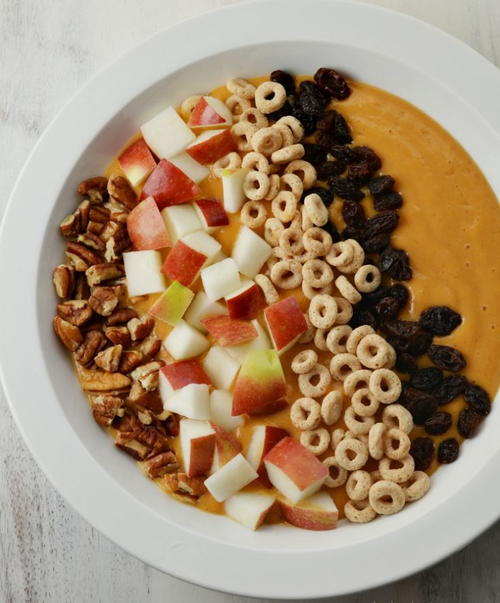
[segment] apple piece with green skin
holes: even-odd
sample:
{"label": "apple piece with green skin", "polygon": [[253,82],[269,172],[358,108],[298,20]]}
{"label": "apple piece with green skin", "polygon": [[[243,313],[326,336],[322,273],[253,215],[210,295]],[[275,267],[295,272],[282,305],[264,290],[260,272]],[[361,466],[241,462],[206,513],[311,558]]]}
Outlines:
{"label": "apple piece with green skin", "polygon": [[280,355],[289,350],[297,341],[308,328],[304,315],[295,297],[289,296],[269,306],[264,310],[264,314],[268,329],[274,346]]}
{"label": "apple piece with green skin", "polygon": [[242,287],[225,297],[227,307],[230,318],[244,320],[251,320],[256,318],[260,312],[266,305],[265,297],[261,289],[251,280],[245,281]]}
{"label": "apple piece with green skin", "polygon": [[241,282],[237,266],[232,258],[227,258],[201,270],[201,277],[204,289],[209,299],[216,301],[222,298],[236,290],[240,287]]}
{"label": "apple piece with green skin", "polygon": [[211,385],[211,381],[205,372],[201,363],[198,359],[193,358],[167,364],[160,368],[159,377],[159,383],[160,395],[164,404],[173,395],[179,390],[188,385],[193,384],[202,384]]}
{"label": "apple piece with green skin", "polygon": [[181,238],[186,235],[197,231],[203,228],[193,205],[187,203],[185,204],[175,205],[164,208],[161,212],[162,217],[173,245]]}
{"label": "apple piece with green skin", "polygon": [[338,517],[338,510],[329,494],[325,492],[319,492],[298,503],[293,503],[287,500],[280,500],[279,503],[282,515],[285,520],[292,525],[299,528],[318,531],[331,530],[336,528]]}
{"label": "apple piece with green skin", "polygon": [[179,153],[196,138],[194,134],[177,113],[173,107],[169,106],[147,122],[141,126],[141,131],[145,141],[151,150],[161,159],[169,158]]}
{"label": "apple piece with green skin", "polygon": [[210,395],[210,412],[212,421],[227,431],[233,431],[244,424],[244,420],[242,416],[234,417],[231,415],[232,403],[232,395],[230,392],[218,389],[214,389]]}
{"label": "apple piece with green skin", "polygon": [[157,205],[155,201],[152,197],[148,197],[133,208],[128,215],[127,220],[127,228],[128,234],[135,250],[156,250],[172,246],[170,238]]}
{"label": "apple piece with green skin", "polygon": [[278,427],[270,425],[259,425],[253,428],[247,452],[247,458],[250,463],[259,474],[259,482],[267,488],[273,487],[268,477],[264,463],[264,458],[271,449],[281,440],[289,435],[287,431]]}
{"label": "apple piece with green skin", "polygon": [[222,174],[223,202],[224,209],[229,213],[237,213],[241,208],[245,200],[245,196],[243,186],[245,178],[249,171],[247,168],[238,168],[234,169],[223,169]]}
{"label": "apple piece with green skin", "polygon": [[188,126],[192,128],[212,126],[232,125],[232,115],[228,107],[219,99],[209,96],[202,96],[193,109],[188,120]]}
{"label": "apple piece with green skin", "polygon": [[328,475],[328,469],[314,454],[292,437],[286,437],[276,444],[264,458],[264,462],[270,482],[287,498],[294,504],[312,495],[320,489]]}
{"label": "apple piece with green skin", "polygon": [[229,390],[237,374],[240,367],[239,363],[227,353],[223,347],[216,345],[212,345],[202,361],[202,366],[212,382],[217,389]]}
{"label": "apple piece with green skin", "polygon": [[210,300],[204,291],[199,291],[196,294],[184,317],[187,322],[197,329],[204,333],[208,332],[201,322],[202,319],[210,316],[227,315],[227,310],[225,306],[218,302],[214,302]]}
{"label": "apple piece with green skin", "polygon": [[264,522],[266,517],[275,504],[276,499],[273,495],[257,492],[238,492],[227,499],[224,504],[225,513],[232,519],[253,530],[258,529]]}
{"label": "apple piece with green skin", "polygon": [[221,246],[219,242],[202,230],[186,235],[176,242],[166,257],[162,270],[167,277],[172,280],[177,280],[185,286],[189,287],[198,277],[203,267],[208,265],[220,250]]}
{"label": "apple piece with green skin", "polygon": [[199,135],[196,140],[191,143],[186,149],[186,153],[199,163],[205,165],[213,164],[220,158],[229,153],[237,149],[236,143],[229,128],[223,130],[212,130],[206,131]]}
{"label": "apple piece with green skin", "polygon": [[155,250],[144,250],[140,251],[123,252],[123,257],[126,279],[128,295],[131,297],[153,293],[157,293],[164,290],[166,286],[164,277],[161,271],[161,264],[162,260],[159,252]]}
{"label": "apple piece with green skin", "polygon": [[210,419],[210,405],[209,386],[206,384],[199,384],[191,383],[176,391],[164,401],[164,410],[170,411],[191,419],[204,420]]}
{"label": "apple piece with green skin", "polygon": [[256,276],[264,264],[270,257],[272,250],[269,244],[252,230],[246,226],[242,226],[239,231],[235,242],[233,248],[231,256],[236,263],[240,272],[247,277],[251,279]]}
{"label": "apple piece with green skin", "polygon": [[209,199],[202,199],[194,201],[193,205],[195,210],[203,227],[209,234],[215,231],[216,229],[229,224],[229,219],[222,205],[218,201]]}
{"label": "apple piece with green skin", "polygon": [[177,281],[173,281],[170,285],[154,303],[149,310],[149,314],[160,320],[169,324],[175,326],[184,315],[194,297],[194,292]]}
{"label": "apple piece with green skin", "polygon": [[210,470],[211,474],[218,470],[238,454],[242,449],[240,442],[233,434],[227,431],[213,421],[211,421],[211,424],[216,433],[216,444],[212,466]]}
{"label": "apple piece with green skin", "polygon": [[216,433],[208,421],[203,421],[191,419],[181,419],[179,426],[179,436],[181,451],[183,459],[184,469],[188,476],[191,477],[208,474],[212,464],[213,460],[216,442]]}
{"label": "apple piece with green skin", "polygon": [[265,350],[270,349],[272,345],[265,329],[260,324],[258,320],[255,319],[251,321],[257,332],[257,337],[250,342],[233,346],[227,346],[225,349],[231,356],[241,364],[242,364],[250,351],[256,349],[261,349]]}
{"label": "apple piece with green skin", "polygon": [[251,322],[240,320],[234,320],[227,316],[221,316],[209,317],[201,320],[210,335],[215,338],[218,344],[222,346],[236,345],[250,341],[257,337],[257,331]]}
{"label": "apple piece with green skin", "polygon": [[199,355],[206,351],[210,345],[209,341],[197,330],[181,319],[163,341],[163,345],[170,355],[176,360],[181,360],[191,358]]}
{"label": "apple piece with green skin", "polygon": [[194,159],[191,155],[186,152],[183,152],[169,158],[169,161],[179,169],[194,182],[198,184],[208,176],[210,172],[209,169]]}
{"label": "apple piece with green skin", "polygon": [[239,453],[204,481],[204,483],[207,489],[218,502],[222,502],[237,492],[256,479],[258,475],[241,453]]}
{"label": "apple piece with green skin", "polygon": [[141,200],[151,196],[154,198],[160,210],[168,206],[184,203],[199,195],[201,191],[197,184],[186,175],[182,170],[166,159],[161,159],[146,181],[141,194]]}
{"label": "apple piece with green skin", "polygon": [[118,158],[119,165],[132,186],[137,186],[147,177],[156,166],[156,162],[151,152],[143,138],[139,138],[125,149]]}
{"label": "apple piece with green skin", "polygon": [[275,350],[266,350],[256,349],[250,351],[244,361],[234,387],[232,413],[234,417],[242,414],[257,415],[276,412],[286,406],[285,398],[287,391],[286,383],[283,371],[278,355]]}

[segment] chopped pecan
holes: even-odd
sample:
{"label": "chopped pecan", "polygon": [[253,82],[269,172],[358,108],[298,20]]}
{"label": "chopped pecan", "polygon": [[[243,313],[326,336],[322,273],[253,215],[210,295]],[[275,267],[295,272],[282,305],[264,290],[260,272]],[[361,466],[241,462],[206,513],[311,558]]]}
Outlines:
{"label": "chopped pecan", "polygon": [[102,332],[97,330],[91,330],[86,333],[83,341],[75,352],[74,355],[75,360],[81,365],[86,366],[91,363],[96,355],[106,344],[106,340]]}
{"label": "chopped pecan", "polygon": [[136,405],[151,411],[156,415],[159,415],[163,410],[163,403],[157,390],[153,391],[149,391],[143,388],[141,384],[137,381],[134,381],[129,393],[128,401]]}
{"label": "chopped pecan", "polygon": [[145,459],[149,452],[149,450],[146,446],[135,440],[129,440],[123,437],[123,436],[119,431],[115,439],[115,446],[122,450],[137,460],[141,460]]}
{"label": "chopped pecan", "polygon": [[163,421],[164,428],[168,436],[177,437],[179,433],[179,419],[178,415],[171,414],[166,417]]}
{"label": "chopped pecan", "polygon": [[117,174],[114,174],[109,177],[107,188],[110,197],[122,204],[128,209],[132,209],[137,205],[138,201],[137,196],[135,192],[127,179]]}
{"label": "chopped pecan", "polygon": [[99,230],[99,234],[101,238],[105,243],[112,237],[118,233],[122,226],[116,222],[109,220],[105,224],[101,224],[101,229]]}
{"label": "chopped pecan", "polygon": [[154,318],[150,316],[144,316],[141,318],[134,318],[130,320],[127,324],[131,337],[133,341],[137,341],[145,339],[149,335],[150,335],[154,327],[155,323]]}
{"label": "chopped pecan", "polygon": [[82,386],[85,391],[102,392],[111,392],[126,391],[129,387],[131,382],[129,378],[121,373],[115,372],[113,373],[87,369],[79,364],[77,364],[77,372]]}
{"label": "chopped pecan", "polygon": [[155,358],[160,351],[162,345],[162,341],[153,334],[151,334],[146,338],[142,341],[138,349],[141,351],[145,359],[150,359]]}
{"label": "chopped pecan", "polygon": [[114,263],[102,263],[98,262],[91,266],[86,271],[86,275],[89,286],[93,287],[105,281],[117,278],[122,277],[124,272],[122,267]]}
{"label": "chopped pecan", "polygon": [[[99,222],[98,222],[90,220],[87,226],[87,233],[92,233],[95,235],[100,236],[103,231],[105,227],[105,225]],[[104,243],[104,238],[103,241]]]}
{"label": "chopped pecan", "polygon": [[104,226],[109,219],[110,215],[110,211],[105,207],[101,205],[91,205],[89,212],[89,220],[95,222],[100,223]]}
{"label": "chopped pecan", "polygon": [[71,295],[75,282],[75,274],[74,267],[63,264],[61,264],[54,269],[53,274],[53,282],[57,295],[61,298],[66,298]]}
{"label": "chopped pecan", "polygon": [[57,312],[60,317],[74,325],[79,327],[92,318],[92,310],[89,306],[88,302],[84,300],[69,300],[57,305]]}
{"label": "chopped pecan", "polygon": [[[112,343],[116,344],[120,344],[125,347],[129,345],[130,341],[130,334],[126,326],[111,326],[104,329],[104,334]],[[129,372],[127,371],[121,371],[124,372]],[[127,352],[124,353],[127,354]]]}
{"label": "chopped pecan", "polygon": [[105,204],[105,208],[109,210],[110,214],[110,219],[115,222],[125,225],[127,221],[129,211],[123,204],[116,202],[113,198]]}
{"label": "chopped pecan", "polygon": [[123,349],[122,345],[118,344],[107,348],[98,353],[95,357],[95,362],[98,367],[105,371],[112,372],[118,371],[122,354]]}
{"label": "chopped pecan", "polygon": [[66,255],[71,265],[73,265],[76,271],[81,272],[85,272],[90,266],[102,263],[101,257],[80,243],[70,242],[67,244]]}
{"label": "chopped pecan", "polygon": [[134,380],[139,382],[144,389],[148,391],[152,391],[158,388],[159,378],[159,370],[162,365],[160,362],[154,361],[156,362],[150,362],[136,368],[130,375]]}
{"label": "chopped pecan", "polygon": [[185,473],[176,473],[174,474],[168,474],[165,476],[165,480],[168,487],[175,493],[187,495],[197,498],[203,495],[207,491],[204,483],[205,477],[190,477]]}
{"label": "chopped pecan", "polygon": [[105,258],[108,262],[113,261],[119,259],[122,253],[131,246],[131,242],[127,232],[123,229],[119,229],[116,233],[109,237],[106,242]]}
{"label": "chopped pecan", "polygon": [[86,230],[89,220],[90,202],[84,199],[73,213],[65,217],[60,224],[60,228],[61,234],[65,237],[75,237]]}
{"label": "chopped pecan", "polygon": [[119,299],[115,291],[114,287],[94,287],[91,295],[89,299],[89,303],[92,309],[98,314],[102,316],[109,316],[115,309],[119,303]]}
{"label": "chopped pecan", "polygon": [[106,323],[110,326],[114,326],[114,325],[126,323],[133,318],[137,317],[137,314],[135,310],[131,308],[118,308],[108,317]]}
{"label": "chopped pecan", "polygon": [[105,245],[104,241],[100,239],[98,235],[88,230],[85,233],[78,235],[77,240],[80,243],[91,249],[93,249],[99,252],[105,252]]}
{"label": "chopped pecan", "polygon": [[80,183],[77,190],[82,195],[88,195],[92,191],[96,191],[102,193],[106,191],[107,185],[107,180],[105,177],[97,176],[85,180]]}
{"label": "chopped pecan", "polygon": [[149,478],[153,479],[161,477],[167,474],[172,473],[178,469],[179,467],[175,453],[171,451],[163,452],[155,456],[148,459],[142,463],[142,467]]}
{"label": "chopped pecan", "polygon": [[138,418],[143,425],[151,425],[153,422],[153,416],[149,411],[142,409],[137,409],[137,414]]}
{"label": "chopped pecan", "polygon": [[73,295],[74,298],[80,300],[87,300],[90,296],[90,288],[88,285],[86,277],[84,273],[81,272],[76,274],[75,285],[75,289]]}
{"label": "chopped pecan", "polygon": [[[120,371],[124,373],[129,373],[137,367],[143,362],[144,358],[142,353],[138,350],[128,350],[123,353],[121,362]],[[128,329],[127,332],[128,335]]]}
{"label": "chopped pecan", "polygon": [[59,316],[55,316],[53,320],[53,327],[55,332],[64,345],[71,351],[75,351],[79,346],[83,339],[80,329],[76,326],[63,319]]}
{"label": "chopped pecan", "polygon": [[115,396],[99,394],[90,397],[93,417],[98,424],[104,427],[109,427],[112,423],[116,416],[119,416],[119,412],[123,404],[123,400],[120,398]]}

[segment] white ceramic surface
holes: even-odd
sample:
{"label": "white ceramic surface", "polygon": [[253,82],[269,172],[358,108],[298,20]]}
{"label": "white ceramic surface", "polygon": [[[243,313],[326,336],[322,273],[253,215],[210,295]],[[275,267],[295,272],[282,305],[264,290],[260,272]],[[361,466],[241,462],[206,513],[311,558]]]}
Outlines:
{"label": "white ceramic surface", "polygon": [[[371,7],[341,2],[308,2],[317,18],[304,23],[302,2],[277,2],[270,4],[242,5],[203,16],[159,35],[126,56],[91,81],[58,116],[35,149],[21,175],[8,207],[0,242],[1,282],[16,283],[3,291],[4,304],[23,316],[22,324],[13,324],[8,313],[1,313],[0,326],[6,346],[0,352],[2,376],[16,420],[34,456],[57,488],[85,518],[124,548],[154,566],[194,582],[214,588],[251,595],[295,598],[332,595],[362,589],[403,576],[439,559],[473,537],[498,517],[495,500],[500,488],[491,483],[491,468],[500,456],[495,438],[500,416],[495,407],[479,438],[468,443],[458,464],[441,469],[428,496],[400,514],[363,526],[344,526],[335,532],[313,533],[279,526],[253,534],[224,518],[208,516],[170,500],[140,474],[127,456],[117,454],[106,435],[96,428],[76,384],[69,361],[56,342],[50,327],[55,299],[50,282],[50,268],[61,260],[63,245],[56,235],[58,222],[75,202],[74,187],[82,177],[99,172],[143,120],[169,102],[176,103],[192,92],[203,91],[233,75],[265,73],[277,66],[310,73],[320,64],[334,64],[355,78],[383,87],[415,103],[449,129],[479,163],[498,195],[500,178],[494,171],[500,158],[500,117],[496,108],[500,89],[499,72],[473,51],[448,36],[414,20]],[[286,8],[287,28],[275,27]],[[477,492],[488,486],[490,495],[477,500]],[[25,199],[38,199],[30,205],[29,222],[25,210]],[[461,75],[472,73],[476,87]],[[25,278],[18,279],[21,259]],[[198,40],[187,49],[184,40]],[[331,22],[336,24],[333,41]],[[459,517],[462,529],[455,529]]]}

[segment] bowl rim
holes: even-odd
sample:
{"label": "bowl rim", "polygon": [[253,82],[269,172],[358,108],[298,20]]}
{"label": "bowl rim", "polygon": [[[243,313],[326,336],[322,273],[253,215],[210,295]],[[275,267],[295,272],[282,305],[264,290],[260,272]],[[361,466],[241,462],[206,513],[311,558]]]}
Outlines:
{"label": "bowl rim", "polygon": [[[209,588],[241,595],[280,598],[326,597],[378,586],[415,572],[439,560],[469,542],[499,517],[495,494],[500,496],[500,484],[491,483],[490,472],[500,458],[500,450],[492,450],[490,460],[455,497],[452,510],[441,504],[427,516],[424,534],[420,520],[387,535],[384,545],[392,550],[401,550],[402,539],[420,543],[411,553],[404,551],[389,563],[378,562],[378,540],[340,551],[346,564],[354,569],[371,561],[373,567],[359,576],[354,572],[336,584],[331,584],[331,560],[325,552],[263,552],[217,543],[170,523],[169,542],[151,547],[155,530],[155,514],[126,492],[120,491],[79,440],[75,441],[60,409],[50,403],[56,394],[38,355],[42,350],[37,344],[29,351],[24,344],[38,330],[35,297],[27,295],[41,268],[36,258],[27,258],[25,282],[18,284],[16,263],[7,260],[24,249],[18,233],[27,220],[22,209],[23,201],[36,195],[36,182],[43,181],[59,139],[69,142],[62,164],[70,169],[92,136],[78,128],[69,139],[75,116],[97,109],[94,94],[97,90],[109,92],[109,97],[99,108],[103,120],[112,118],[125,99],[131,99],[158,80],[158,72],[146,70],[132,85],[126,74],[129,61],[138,64],[152,54],[159,45],[174,44],[178,51],[163,69],[163,77],[203,56],[262,41],[310,40],[312,36],[328,34],[321,19],[313,26],[303,22],[303,3],[299,0],[262,0],[241,3],[205,13],[157,34],[100,71],[71,98],[55,117],[33,149],[20,173],[6,208],[0,232],[0,270],[5,282],[16,285],[4,291],[4,308],[16,307],[23,318],[22,325],[16,324],[5,312],[0,314],[0,328],[9,347],[0,346],[0,375],[14,419],[32,455],[54,486],[77,512],[115,543],[152,566],[183,579]],[[384,35],[364,42],[387,53],[399,51],[400,57],[418,68],[445,79],[447,85],[482,115],[500,137],[500,118],[495,101],[500,93],[500,71],[475,51],[446,33],[413,18],[376,6],[343,0],[310,0],[308,6],[314,13],[355,20],[357,32],[378,22],[384,28],[398,27],[405,44],[398,49],[397,42]],[[41,393],[47,398],[51,424],[58,432],[58,444],[48,443],[29,401]],[[465,69],[473,69],[477,79],[487,81],[490,95],[468,87],[462,78],[454,77]],[[37,217],[45,223],[52,208],[37,207],[33,211],[31,229],[35,248],[43,233],[36,231]],[[88,482],[74,479],[75,472],[92,475],[93,485],[100,493],[99,497],[88,497]],[[277,15],[287,12],[287,32],[275,29],[271,13]],[[481,500],[481,512],[471,516],[469,511],[477,502],[475,492],[488,488],[489,496]],[[27,361],[35,370],[32,379],[19,379]],[[189,47],[181,42],[186,38],[199,40],[200,44]],[[424,39],[429,53],[415,53]],[[205,35],[207,31],[219,31],[222,26],[225,36]],[[305,567],[308,572],[308,581],[297,580]],[[435,540],[435,534],[443,531],[447,527],[446,538]],[[61,453],[62,449],[71,451],[71,464]],[[129,523],[140,512],[143,523]],[[460,531],[453,528],[457,519],[462,522]],[[266,20],[260,19],[261,11],[266,11]],[[244,28],[237,27],[242,20],[248,25]],[[130,528],[122,530],[125,521]]]}

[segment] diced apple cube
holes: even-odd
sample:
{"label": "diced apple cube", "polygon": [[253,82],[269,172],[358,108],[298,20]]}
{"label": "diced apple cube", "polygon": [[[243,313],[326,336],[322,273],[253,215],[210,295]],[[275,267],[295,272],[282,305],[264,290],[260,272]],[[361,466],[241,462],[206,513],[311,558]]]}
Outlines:
{"label": "diced apple cube", "polygon": [[251,280],[245,280],[240,288],[225,297],[229,315],[233,319],[248,320],[255,319],[261,310],[267,305],[262,290]]}
{"label": "diced apple cube", "polygon": [[140,138],[127,147],[120,155],[118,159],[119,164],[132,186],[136,186],[142,182],[155,167],[156,163],[153,156],[150,151],[143,138]]}
{"label": "diced apple cube", "polygon": [[216,441],[216,434],[209,422],[190,419],[181,419],[179,429],[179,436],[184,467],[185,471],[189,477],[208,474],[213,461]]}
{"label": "diced apple cube", "polygon": [[239,369],[239,363],[232,358],[220,345],[212,345],[202,361],[203,368],[213,384],[218,389],[229,390]]}
{"label": "diced apple cube", "polygon": [[170,158],[170,162],[172,163],[186,174],[193,182],[198,183],[205,179],[209,174],[209,169],[197,161],[190,155],[186,152],[182,152]]}
{"label": "diced apple cube", "polygon": [[240,284],[240,278],[237,266],[233,259],[228,258],[205,268],[201,272],[201,277],[204,289],[209,299],[215,302],[239,288]]}
{"label": "diced apple cube", "polygon": [[218,253],[221,248],[220,243],[203,231],[198,231],[186,235],[177,241],[166,257],[162,270],[171,280],[177,280],[186,286],[190,286],[197,278],[202,268],[210,264],[214,256]]}
{"label": "diced apple cube", "polygon": [[125,270],[128,293],[130,297],[139,296],[162,291],[166,288],[165,280],[161,271],[161,256],[159,252],[154,250],[123,252],[123,258]]}
{"label": "diced apple cube", "polygon": [[140,198],[144,199],[150,196],[154,198],[160,210],[168,206],[180,204],[192,199],[202,191],[196,183],[192,180],[180,169],[168,160],[162,159],[151,173],[143,187]]}
{"label": "diced apple cube", "polygon": [[199,291],[195,296],[185,315],[185,320],[190,324],[201,332],[206,333],[207,331],[203,324],[201,322],[202,319],[210,316],[227,315],[227,309],[220,303],[211,301],[204,291]]}
{"label": "diced apple cube", "polygon": [[188,418],[202,420],[211,418],[210,413],[210,406],[209,387],[205,384],[196,384],[192,383],[183,387],[168,398],[164,404],[165,409]]}
{"label": "diced apple cube", "polygon": [[279,441],[288,436],[287,430],[271,425],[257,425],[253,429],[246,456],[251,465],[259,473],[259,481],[266,487],[271,487],[271,483],[268,478],[266,469],[264,463],[264,458],[267,454]]}
{"label": "diced apple cube", "polygon": [[252,230],[246,226],[242,226],[239,232],[233,248],[232,257],[236,263],[240,272],[250,278],[254,278],[258,273],[271,254],[271,246]]}
{"label": "diced apple cube", "polygon": [[235,417],[231,415],[232,403],[232,396],[230,392],[218,389],[214,389],[210,395],[210,413],[212,421],[227,431],[232,431],[240,426],[245,422],[241,416]]}
{"label": "diced apple cube", "polygon": [[187,147],[186,152],[194,159],[201,164],[208,165],[214,163],[220,158],[229,153],[236,150],[236,144],[229,128],[223,130],[212,130],[206,131],[199,135],[197,139]]}
{"label": "diced apple cube", "polygon": [[264,311],[265,320],[275,348],[280,355],[290,349],[308,328],[304,315],[295,297],[289,296],[267,307]]}
{"label": "diced apple cube", "polygon": [[149,197],[134,207],[130,212],[127,218],[127,228],[130,239],[133,245],[136,250],[157,250],[171,246],[171,241],[157,205],[153,198]]}
{"label": "diced apple cube", "polygon": [[318,492],[308,498],[298,503],[293,503],[287,500],[281,500],[279,504],[284,518],[289,523],[299,528],[318,531],[335,529],[338,517],[338,510],[331,497],[327,492]]}
{"label": "diced apple cube", "polygon": [[272,347],[267,333],[257,320],[255,319],[251,321],[257,332],[257,337],[251,341],[241,344],[225,347],[226,351],[241,364],[242,364],[250,351],[256,349],[267,350]]}
{"label": "diced apple cube", "polygon": [[205,199],[195,200],[193,204],[203,227],[208,233],[212,233],[218,228],[229,224],[229,219],[222,205],[216,200]]}
{"label": "diced apple cube", "polygon": [[224,315],[224,316],[209,317],[202,320],[202,323],[206,328],[211,336],[222,346],[231,346],[251,341],[257,337],[257,330],[250,321],[236,320]]}
{"label": "diced apple cube", "polygon": [[184,236],[202,229],[203,227],[192,204],[184,204],[168,206],[162,210],[161,214],[171,239],[172,244]]}
{"label": "diced apple cube", "polygon": [[223,200],[224,208],[228,213],[237,213],[241,208],[245,200],[245,196],[243,186],[245,178],[249,171],[247,168],[237,168],[235,169],[223,169],[222,174]]}
{"label": "diced apple cube", "polygon": [[224,504],[225,513],[234,520],[253,530],[259,529],[275,502],[276,498],[271,495],[258,492],[238,492],[226,500]]}
{"label": "diced apple cube", "polygon": [[179,153],[190,143],[196,138],[191,130],[177,113],[173,107],[169,106],[147,122],[141,126],[141,131],[145,140],[149,147],[161,159],[171,157]]}
{"label": "diced apple cube", "polygon": [[222,100],[209,96],[202,96],[191,112],[188,122],[189,126],[194,128],[199,127],[227,125],[232,124],[232,115],[229,109]]}
{"label": "diced apple cube", "polygon": [[177,281],[173,281],[170,285],[149,309],[149,314],[160,320],[172,325],[175,325],[183,316],[194,297],[194,293],[188,288]]}
{"label": "diced apple cube", "polygon": [[168,352],[174,359],[179,360],[195,357],[203,353],[210,345],[208,340],[197,330],[183,320],[180,320],[174,328],[163,341],[163,345]]}
{"label": "diced apple cube", "polygon": [[258,474],[251,466],[242,454],[240,453],[224,465],[217,471],[207,478],[204,483],[208,490],[218,502],[222,502],[237,492],[257,478]]}
{"label": "diced apple cube", "polygon": [[167,364],[161,367],[159,375],[159,383],[160,395],[165,406],[166,401],[179,390],[190,384],[202,384],[211,385],[211,381],[205,372],[201,364],[200,360],[193,358]]}

